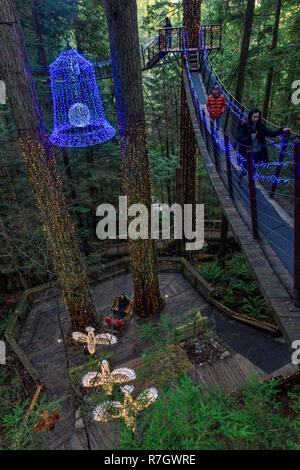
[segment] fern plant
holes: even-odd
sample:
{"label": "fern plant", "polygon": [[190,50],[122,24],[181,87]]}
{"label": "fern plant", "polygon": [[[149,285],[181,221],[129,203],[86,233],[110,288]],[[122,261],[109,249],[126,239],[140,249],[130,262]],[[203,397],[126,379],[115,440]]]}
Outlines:
{"label": "fern plant", "polygon": [[262,318],[266,318],[268,315],[268,308],[266,303],[264,299],[260,296],[255,296],[257,297],[249,297],[249,299],[243,299],[242,303],[241,303],[243,310],[244,311],[250,315],[251,317],[259,319]]}

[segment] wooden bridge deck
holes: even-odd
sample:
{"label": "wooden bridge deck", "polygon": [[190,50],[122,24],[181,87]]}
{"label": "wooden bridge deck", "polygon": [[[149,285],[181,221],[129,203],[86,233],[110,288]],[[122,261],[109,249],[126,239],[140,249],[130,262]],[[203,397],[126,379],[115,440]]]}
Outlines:
{"label": "wooden bridge deck", "polygon": [[[187,316],[192,308],[196,308],[206,315],[214,319],[217,334],[227,343],[233,352],[232,356],[221,363],[201,368],[193,373],[197,382],[205,385],[226,386],[224,390],[228,391],[232,387],[244,383],[251,376],[252,370],[259,370],[262,377],[266,377],[284,367],[290,369],[290,352],[286,344],[248,326],[236,322],[208,304],[180,273],[160,273],[161,291],[167,302],[165,312],[170,314],[174,325],[181,324],[181,318]],[[60,318],[63,330],[67,331],[69,324],[68,315],[60,296],[41,302],[37,302],[28,317],[20,342],[22,348],[42,378],[50,398],[62,399],[61,417],[53,433],[46,434],[46,448],[55,449],[87,449],[85,431],[76,431],[74,427],[74,398],[67,374],[67,366],[63,343],[59,342],[61,335],[58,318]],[[123,292],[131,298],[134,293],[130,274],[123,274],[95,284],[92,288],[96,306],[100,318],[109,312],[113,298]],[[146,347],[141,340],[137,327],[139,319],[133,318],[127,332],[113,348],[113,366],[130,365],[133,361],[139,361]],[[117,438],[118,423],[97,423],[88,425],[93,448],[97,449],[113,446]],[[82,351],[68,349],[69,368],[85,363],[85,359]],[[100,346],[96,354],[101,352]]]}

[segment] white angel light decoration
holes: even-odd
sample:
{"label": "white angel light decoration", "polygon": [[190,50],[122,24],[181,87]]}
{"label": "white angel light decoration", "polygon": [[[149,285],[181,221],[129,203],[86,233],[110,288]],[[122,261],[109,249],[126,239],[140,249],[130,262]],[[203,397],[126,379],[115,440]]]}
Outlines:
{"label": "white angel light decoration", "polygon": [[112,393],[114,384],[125,383],[129,381],[135,380],[136,376],[134,369],[124,368],[120,368],[110,371],[108,360],[104,360],[98,363],[101,367],[101,371],[95,372],[97,371],[89,372],[83,376],[82,381],[82,385],[85,387],[95,387],[102,386],[106,394],[111,395]]}
{"label": "white angel light decoration", "polygon": [[86,343],[88,350],[90,354],[95,354],[96,348],[96,344],[109,345],[116,344],[117,340],[116,336],[108,333],[94,334],[95,328],[89,326],[86,328],[87,334],[79,332],[73,332],[72,337],[74,341],[79,342]]}
{"label": "white angel light decoration", "polygon": [[106,422],[118,418],[123,418],[127,427],[134,433],[136,428],[135,422],[138,412],[146,408],[158,398],[158,393],[157,389],[152,387],[144,390],[134,401],[131,394],[135,386],[126,385],[120,388],[124,395],[124,402],[122,403],[118,401],[107,401],[97,406],[93,413],[93,418],[95,421]]}

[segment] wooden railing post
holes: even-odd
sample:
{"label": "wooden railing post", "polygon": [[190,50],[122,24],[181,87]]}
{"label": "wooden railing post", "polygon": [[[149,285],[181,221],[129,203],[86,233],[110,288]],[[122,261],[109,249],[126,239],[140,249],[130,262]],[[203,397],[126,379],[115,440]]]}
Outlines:
{"label": "wooden railing post", "polygon": [[197,102],[197,117],[199,124],[200,129],[203,140],[204,140],[204,138],[203,119],[201,113],[201,106],[199,100]]}
{"label": "wooden railing post", "polygon": [[251,211],[252,231],[253,237],[256,241],[258,238],[257,214],[256,194],[256,191],[253,172],[254,163],[253,160],[253,153],[251,150],[247,150],[247,159],[248,173],[249,189],[250,203]]}
{"label": "wooden railing post", "polygon": [[238,127],[241,123],[243,118],[244,112],[244,106],[242,106],[240,112],[238,124]]}
{"label": "wooden railing post", "polygon": [[202,109],[202,113],[204,129],[206,145],[208,151],[210,154],[209,149],[208,136],[208,132],[206,120],[206,117],[204,109]]}
{"label": "wooden railing post", "polygon": [[300,140],[299,137],[295,143],[294,156],[294,303],[296,307],[300,307]]}
{"label": "wooden railing post", "polygon": [[206,65],[205,59],[203,62],[204,66],[204,70],[202,76],[204,87],[205,85],[205,80],[207,68],[207,63]]}
{"label": "wooden railing post", "polygon": [[224,126],[223,128],[225,134],[227,129],[228,123],[231,107],[232,99],[231,95],[230,98],[229,102],[227,106],[227,110]]}
{"label": "wooden railing post", "polygon": [[[178,166],[175,170],[176,174],[175,179],[176,177],[176,183],[175,181],[176,187],[176,203],[180,205],[183,212],[183,202],[184,204],[183,197],[183,168]],[[177,255],[182,256],[184,255],[184,246],[183,239],[177,239],[176,243],[176,247]]]}
{"label": "wooden railing post", "polygon": [[210,68],[210,70],[207,83],[206,87],[206,91],[208,94],[210,80],[212,73],[212,68]]}
{"label": "wooden railing post", "polygon": [[[277,166],[275,174],[276,179],[279,178],[282,166],[282,163],[284,158],[288,143],[288,140],[290,135],[290,131],[288,131],[284,133],[284,138],[279,157],[278,161],[281,163],[279,166]],[[272,198],[274,198],[277,186],[277,182],[275,180],[272,185],[270,196]]]}
{"label": "wooden railing post", "polygon": [[214,159],[215,163],[215,167],[218,172],[219,172],[219,166],[217,156],[217,151],[215,139],[215,127],[214,123],[212,119],[210,119],[211,135],[212,140],[213,144]]}
{"label": "wooden railing post", "polygon": [[225,150],[226,158],[227,176],[228,186],[228,190],[230,198],[233,198],[233,194],[232,175],[232,170],[230,154],[229,141],[227,134],[224,134]]}

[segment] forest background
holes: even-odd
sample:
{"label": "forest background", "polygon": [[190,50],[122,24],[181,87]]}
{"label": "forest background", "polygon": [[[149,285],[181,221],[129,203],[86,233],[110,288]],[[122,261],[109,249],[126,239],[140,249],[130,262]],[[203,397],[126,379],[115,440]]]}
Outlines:
{"label": "forest background", "polygon": [[[23,280],[29,288],[47,281],[54,276],[23,160],[21,156],[17,135],[8,100],[6,105],[0,105],[0,269],[0,275],[0,291],[21,289]],[[48,131],[52,129],[52,103],[48,72],[48,66],[69,43],[91,60],[97,63],[110,58],[108,32],[104,4],[104,0],[18,0],[17,4],[24,36],[41,106]],[[261,0],[256,3],[245,84],[242,101],[248,109],[258,105],[262,110],[268,90],[267,81],[269,69],[273,67],[273,73],[267,117],[269,121],[289,127],[296,131],[300,129],[300,106],[292,103],[292,83],[300,78],[300,29],[300,5],[298,0],[281,0],[279,31],[276,47],[272,48],[273,31],[279,0]],[[55,148],[56,159],[62,179],[69,209],[75,225],[86,265],[90,270],[101,262],[101,251],[103,244],[96,236],[96,207],[102,203],[113,203],[117,208],[119,195],[123,195],[120,149],[117,136],[109,142],[92,147],[71,149]],[[179,140],[180,56],[162,61],[159,66],[143,73],[143,83],[153,190],[153,202],[175,202],[175,169],[178,165]],[[222,24],[222,49],[211,54],[212,61],[225,86],[234,93],[240,56],[244,19],[247,4],[247,0],[205,0],[202,5],[202,24]],[[173,27],[182,26],[182,1],[138,0],[140,42],[145,43],[158,33],[158,29],[164,26],[166,16],[170,17]],[[205,203],[205,216],[207,220],[221,219],[221,212],[200,157],[198,161],[198,203]],[[98,81],[107,119],[117,128],[114,95],[113,81],[109,79]]]}

